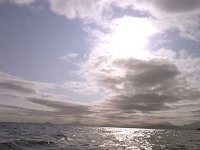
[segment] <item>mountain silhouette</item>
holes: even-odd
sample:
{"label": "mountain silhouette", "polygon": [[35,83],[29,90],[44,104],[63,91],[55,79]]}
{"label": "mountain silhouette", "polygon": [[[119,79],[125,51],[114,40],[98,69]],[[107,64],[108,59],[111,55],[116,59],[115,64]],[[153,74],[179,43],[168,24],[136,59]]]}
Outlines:
{"label": "mountain silhouette", "polygon": [[181,126],[187,129],[200,129],[200,121],[197,121],[190,124],[188,124]]}

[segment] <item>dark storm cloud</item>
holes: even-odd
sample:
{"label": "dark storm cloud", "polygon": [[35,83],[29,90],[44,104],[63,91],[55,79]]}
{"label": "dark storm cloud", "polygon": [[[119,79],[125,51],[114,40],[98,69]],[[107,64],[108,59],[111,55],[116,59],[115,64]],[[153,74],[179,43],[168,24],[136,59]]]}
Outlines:
{"label": "dark storm cloud", "polygon": [[165,106],[165,102],[174,102],[178,100],[176,97],[174,97],[166,95],[150,94],[145,93],[143,94],[136,94],[132,96],[116,95],[118,96],[114,97],[108,102],[112,103],[110,104],[121,110],[126,110],[124,111],[131,110],[136,110],[145,112],[148,111],[155,111],[160,110],[169,109],[169,107]]}
{"label": "dark storm cloud", "polygon": [[27,115],[39,115],[50,114],[48,113],[52,111],[43,111],[35,110],[27,108],[16,106],[1,104],[0,103],[0,107],[4,108],[5,110],[5,108],[9,110],[10,111],[4,111],[4,114],[8,114],[15,115],[13,114],[18,115],[24,115],[22,114]]}
{"label": "dark storm cloud", "polygon": [[193,110],[191,111],[193,115],[193,116],[198,117],[199,117],[200,120],[200,111],[199,107],[200,109],[200,104],[195,106],[199,108],[197,110]]}
{"label": "dark storm cloud", "polygon": [[139,87],[144,86],[151,87],[149,86],[154,86],[159,84],[163,84],[172,80],[179,74],[179,72],[177,68],[174,64],[172,64],[165,62],[153,60],[151,61],[146,61],[131,59],[125,60],[121,59],[123,60],[117,60],[113,63],[116,65],[120,67],[123,67],[126,72],[125,79],[126,80],[133,84],[135,86],[139,86]]}
{"label": "dark storm cloud", "polygon": [[[99,79],[100,84],[108,89],[112,90],[112,95],[105,102],[106,105],[114,110],[122,111],[123,113],[135,111],[146,112],[153,112],[167,110],[171,109],[168,104],[172,104],[181,101],[185,100],[190,101],[197,101],[200,97],[200,92],[196,89],[189,87],[186,81],[181,72],[176,65],[165,60],[148,60],[150,61],[131,59],[119,59],[114,61],[113,65],[122,71],[124,75],[114,76],[111,74],[101,75]],[[120,88],[114,88],[119,86],[120,84]]]}
{"label": "dark storm cloud", "polygon": [[131,115],[126,115],[122,112],[123,113],[112,113],[103,115],[103,118],[107,118],[109,120],[120,120],[133,119],[138,119],[138,117],[130,116]]}
{"label": "dark storm cloud", "polygon": [[0,73],[0,89],[4,91],[4,92],[7,91],[7,93],[11,93],[11,94],[15,92],[26,94],[36,94],[41,90],[53,89],[57,87],[57,85],[49,83],[36,82],[32,81],[25,80],[21,78],[15,77],[17,76],[12,76],[12,75],[1,72]]}
{"label": "dark storm cloud", "polygon": [[35,103],[50,107],[50,108],[54,108],[58,110],[59,111],[55,111],[54,114],[61,115],[77,115],[88,114],[92,112],[90,111],[88,106],[78,104],[74,104],[66,102],[50,101],[50,100],[35,98],[27,98],[27,100],[32,102]]}
{"label": "dark storm cloud", "polygon": [[161,18],[169,15],[188,14],[199,14],[200,12],[200,1],[198,0],[153,0],[149,1],[143,0],[137,0],[132,4],[136,7],[133,8],[139,9],[141,11],[147,11],[154,16],[158,17],[158,18],[162,17]]}
{"label": "dark storm cloud", "polygon": [[185,12],[190,11],[194,11],[195,9],[199,9],[200,5],[200,1],[198,0],[152,0],[154,1],[150,1],[147,3],[151,3],[157,7],[157,9],[159,9],[166,12],[170,13]]}
{"label": "dark storm cloud", "polygon": [[34,90],[33,85],[24,83],[19,81],[16,81],[12,80],[14,81],[8,80],[0,80],[0,88],[3,89],[16,91],[24,93],[36,93],[35,88]]}
{"label": "dark storm cloud", "polygon": [[0,104],[0,107],[7,108],[11,109],[10,112],[14,112],[16,114],[32,115],[33,116],[37,115],[41,116],[59,116],[76,115],[86,115],[90,113],[92,113],[89,109],[89,107],[87,106],[76,104],[69,103],[63,102],[52,101],[48,100],[33,98],[27,98],[27,100],[32,102],[35,103],[46,106],[51,108],[55,108],[57,110],[53,111],[48,111],[38,110],[27,108],[16,106],[7,105],[3,104]]}
{"label": "dark storm cloud", "polygon": [[[101,74],[98,78],[100,84],[108,88],[117,90],[117,93],[126,93],[131,92],[132,94],[136,91],[143,93],[144,93],[148,91],[160,91],[166,89],[171,89],[179,84],[180,80],[179,77],[180,73],[178,69],[175,65],[163,60],[155,60],[147,61],[132,59],[119,59],[114,61],[113,64],[116,68],[120,68],[123,72],[124,76],[118,75],[120,76],[111,76],[113,75],[108,73],[106,74]],[[121,88],[117,88],[119,84],[120,86],[121,84]]]}
{"label": "dark storm cloud", "polygon": [[100,85],[116,91],[117,91],[120,89],[116,86],[122,83],[122,80],[121,82],[120,77],[116,78],[114,78],[111,76],[99,75],[98,79],[99,78]]}

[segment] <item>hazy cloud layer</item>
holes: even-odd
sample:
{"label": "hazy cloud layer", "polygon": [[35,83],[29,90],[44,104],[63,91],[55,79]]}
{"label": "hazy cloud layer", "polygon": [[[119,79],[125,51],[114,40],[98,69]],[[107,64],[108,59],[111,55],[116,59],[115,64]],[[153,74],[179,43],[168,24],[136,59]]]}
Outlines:
{"label": "hazy cloud layer", "polygon": [[67,82],[61,85],[63,86],[60,86],[64,89],[68,90],[84,95],[94,95],[98,93],[99,92],[99,88],[97,86],[94,82],[91,82],[87,81],[89,82],[82,81],[84,82],[76,81],[71,81]]}
{"label": "hazy cloud layer", "polygon": [[[85,1],[79,0],[49,0],[45,2],[50,4],[50,10],[59,15],[63,15],[68,19],[76,19],[76,18],[80,19],[84,22],[95,24],[101,27],[103,24],[104,28],[114,19],[114,14],[118,14],[114,10],[114,8],[118,8],[123,10],[128,9],[137,10],[143,13],[148,13],[148,17],[147,15],[146,18],[153,17],[157,23],[159,28],[166,32],[171,29],[177,29],[182,37],[197,41],[199,41],[200,37],[200,31],[199,33],[200,26],[200,22],[199,18],[200,12],[200,4],[199,0],[154,0],[150,1],[140,0],[127,0],[123,1],[113,0],[108,1],[104,0],[89,0]],[[37,0],[4,0],[0,2],[10,2],[21,5],[24,4],[30,4]],[[131,15],[125,12],[124,16],[129,16]]]}
{"label": "hazy cloud layer", "polygon": [[[0,96],[1,100],[0,105],[4,119],[11,117],[11,118],[31,115],[37,121],[40,117],[48,119],[52,118],[57,119],[61,119],[60,122],[70,122],[77,119],[84,118],[87,123],[97,122],[107,124],[136,124],[149,120],[153,122],[161,122],[168,121],[178,123],[184,123],[185,120],[190,121],[199,119],[200,93],[199,88],[200,82],[200,59],[186,54],[181,54],[172,50],[144,50],[143,45],[148,44],[150,38],[155,35],[160,34],[164,34],[175,29],[181,37],[196,41],[200,40],[200,0],[153,0],[149,1],[141,0],[126,0],[122,1],[116,0],[89,0],[85,1],[81,0],[48,0],[49,9],[56,14],[64,16],[69,20],[74,19],[80,19],[84,24],[84,28],[89,35],[89,39],[92,44],[89,55],[85,57],[84,61],[79,64],[79,69],[76,73],[82,80],[75,81],[71,81],[58,85],[54,84],[29,81],[4,73],[0,73]],[[49,91],[59,89],[68,90],[85,95],[103,95],[98,102],[88,105],[84,105],[76,102],[68,101],[68,96],[59,95]],[[136,17],[134,13],[126,13],[120,18],[114,8],[118,8],[122,11],[128,8],[134,11],[138,11],[144,15],[140,17]],[[36,1],[33,0],[0,0],[0,3],[7,2],[19,5],[29,5]],[[79,54],[71,53],[62,57],[63,60],[75,59]],[[21,105],[18,105],[19,100]]]}
{"label": "hazy cloud layer", "polygon": [[27,81],[17,77],[4,73],[1,72],[0,75],[0,88],[13,91],[18,92],[32,94],[34,94],[39,90],[49,89],[56,88],[56,85],[48,83],[44,83],[29,81]]}
{"label": "hazy cloud layer", "polygon": [[88,106],[86,106],[78,104],[74,104],[67,102],[50,101],[48,100],[50,99],[29,98],[26,100],[39,104],[44,105],[50,107],[56,108],[59,111],[55,112],[54,113],[54,114],[59,115],[80,115],[80,116],[85,114],[89,114],[90,112]]}
{"label": "hazy cloud layer", "polygon": [[[50,89],[55,89],[60,86],[58,85],[29,81],[1,72],[0,75],[0,90],[1,88],[0,96],[1,102],[0,100],[0,105],[2,114],[0,117],[2,121],[10,121],[10,119],[13,121],[24,121],[25,118],[27,122],[31,118],[36,122],[52,121],[56,123],[64,123],[82,119],[83,120],[87,119],[86,118],[90,119],[89,115],[93,113],[90,106],[81,104],[76,102],[69,101],[67,96],[63,95],[58,95],[47,91]],[[43,117],[43,121],[39,119]],[[54,121],[58,119],[58,122]]]}
{"label": "hazy cloud layer", "polygon": [[[199,0],[191,0],[193,1],[187,0],[157,0],[147,1],[141,0],[129,1],[131,0],[119,1],[114,0],[108,1],[102,0],[90,1],[84,2],[80,0],[74,1],[55,0],[50,2],[51,10],[59,15],[63,15],[70,19],[79,18],[85,20],[92,20],[99,24],[103,22],[107,25],[111,17],[112,19],[114,14],[118,13],[113,11],[113,7],[117,7],[121,9],[131,8],[134,10],[138,10],[141,12],[148,12],[150,16],[156,17],[155,21],[156,20],[159,25],[159,27],[165,31],[174,28],[180,31],[180,35],[185,38],[189,38],[190,39],[199,41],[200,37],[199,28],[200,28],[199,21],[200,9],[200,4]],[[129,15],[130,14],[124,14]]]}

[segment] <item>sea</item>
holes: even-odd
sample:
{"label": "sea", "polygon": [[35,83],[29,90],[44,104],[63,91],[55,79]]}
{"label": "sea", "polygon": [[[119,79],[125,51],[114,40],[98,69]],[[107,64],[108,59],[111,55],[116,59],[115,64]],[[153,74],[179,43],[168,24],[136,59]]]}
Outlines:
{"label": "sea", "polygon": [[154,129],[127,128],[100,127],[82,126],[71,126],[63,125],[47,124],[15,123],[0,123],[0,150],[200,150],[200,131],[196,130],[176,130]]}

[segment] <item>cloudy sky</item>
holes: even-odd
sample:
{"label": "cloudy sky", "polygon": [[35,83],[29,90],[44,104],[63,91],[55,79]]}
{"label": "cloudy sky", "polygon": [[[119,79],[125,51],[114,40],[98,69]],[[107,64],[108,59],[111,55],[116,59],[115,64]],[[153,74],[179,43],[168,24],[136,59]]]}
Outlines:
{"label": "cloudy sky", "polygon": [[179,125],[200,121],[200,0],[116,0],[9,0],[0,0],[0,121],[39,122],[68,123],[78,121],[84,124],[108,125],[138,125],[150,123],[159,123],[168,122]]}

